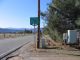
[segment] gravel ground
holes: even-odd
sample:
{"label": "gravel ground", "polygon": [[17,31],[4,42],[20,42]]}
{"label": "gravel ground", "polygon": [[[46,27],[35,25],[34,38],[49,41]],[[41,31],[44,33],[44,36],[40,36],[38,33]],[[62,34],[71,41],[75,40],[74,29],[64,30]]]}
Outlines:
{"label": "gravel ground", "polygon": [[63,50],[49,49],[35,49],[35,46],[32,42],[28,44],[21,48],[18,52],[19,52],[19,56],[14,57],[8,60],[80,60],[80,51],[73,51]]}

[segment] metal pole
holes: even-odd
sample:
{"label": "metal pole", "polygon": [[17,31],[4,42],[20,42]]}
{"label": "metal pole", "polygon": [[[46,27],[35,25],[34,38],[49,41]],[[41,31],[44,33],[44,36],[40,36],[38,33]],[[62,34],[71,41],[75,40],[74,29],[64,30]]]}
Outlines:
{"label": "metal pole", "polygon": [[35,23],[34,26],[34,38],[35,50],[36,52],[36,38],[35,27]]}
{"label": "metal pole", "polygon": [[38,32],[37,43],[37,48],[41,47],[40,46],[40,0],[38,0]]}

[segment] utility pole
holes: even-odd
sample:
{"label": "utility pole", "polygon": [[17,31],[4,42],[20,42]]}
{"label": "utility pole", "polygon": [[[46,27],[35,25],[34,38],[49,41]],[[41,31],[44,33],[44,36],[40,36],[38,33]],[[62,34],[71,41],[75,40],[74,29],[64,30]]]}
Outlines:
{"label": "utility pole", "polygon": [[37,43],[37,48],[41,47],[40,46],[40,0],[38,0],[38,32]]}

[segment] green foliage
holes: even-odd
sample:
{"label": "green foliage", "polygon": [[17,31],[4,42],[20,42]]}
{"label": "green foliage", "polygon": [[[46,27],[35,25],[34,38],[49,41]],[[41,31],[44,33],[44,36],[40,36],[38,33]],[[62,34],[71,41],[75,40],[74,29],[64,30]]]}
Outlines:
{"label": "green foliage", "polygon": [[58,41],[62,41],[62,37],[56,30],[52,33],[49,33],[50,36],[53,40]]}
{"label": "green foliage", "polygon": [[22,34],[23,33],[31,33],[33,32],[25,29],[24,31],[17,32]]}
{"label": "green foliage", "polygon": [[51,37],[56,40],[57,39],[61,40],[62,36],[62,34],[66,32],[66,31],[70,29],[70,30],[73,29],[79,29],[80,27],[80,0],[52,0],[53,1],[49,4],[48,8],[48,11],[47,12],[42,14],[43,18],[44,16],[47,21],[48,21],[47,26],[49,32],[48,32]]}
{"label": "green foliage", "polygon": [[32,33],[32,31],[28,30],[25,29],[24,33]]}
{"label": "green foliage", "polygon": [[47,35],[49,34],[49,30],[46,26],[43,30],[43,32],[46,36]]}
{"label": "green foliage", "polygon": [[[51,2],[49,9],[51,10],[48,11],[50,15],[47,17],[51,19],[48,19],[48,22],[50,22],[49,25],[52,21],[53,25],[51,26],[54,26],[54,30],[55,29],[59,32],[63,33],[67,31],[66,30],[70,29],[74,29],[77,28],[78,25],[74,22],[77,20],[78,16],[80,16],[80,10],[79,6],[80,5],[76,6],[76,0],[62,0],[64,1],[60,0],[54,0],[54,3],[52,0],[52,4]],[[53,8],[55,5],[56,9],[56,10]],[[52,14],[53,11],[54,14]],[[52,15],[52,19],[51,17]],[[54,12],[54,10],[55,10],[55,11]],[[55,14],[55,12],[56,12],[56,13]]]}

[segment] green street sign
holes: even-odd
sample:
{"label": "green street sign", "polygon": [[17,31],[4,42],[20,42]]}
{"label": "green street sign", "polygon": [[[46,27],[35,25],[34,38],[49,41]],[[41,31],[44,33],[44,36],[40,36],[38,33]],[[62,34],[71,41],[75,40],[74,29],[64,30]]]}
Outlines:
{"label": "green street sign", "polygon": [[38,17],[31,17],[30,20],[30,25],[36,26],[37,24],[38,26]]}

